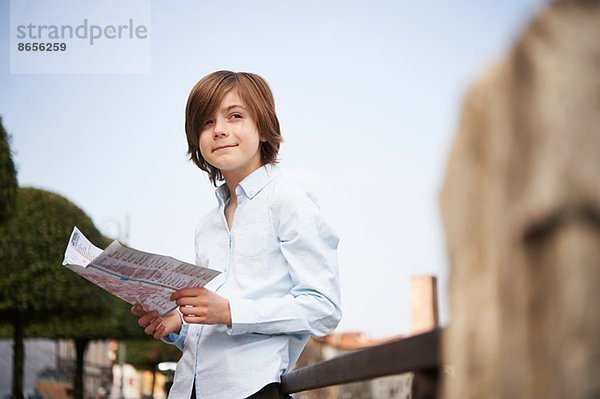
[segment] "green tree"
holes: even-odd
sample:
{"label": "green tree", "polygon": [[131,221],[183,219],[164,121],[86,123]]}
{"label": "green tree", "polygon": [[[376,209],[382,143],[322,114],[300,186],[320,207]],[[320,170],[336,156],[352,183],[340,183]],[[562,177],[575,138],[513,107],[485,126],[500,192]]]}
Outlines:
{"label": "green tree", "polygon": [[74,320],[80,317],[90,317],[100,318],[109,313],[112,305],[110,295],[61,266],[67,241],[74,225],[78,226],[92,242],[103,243],[105,239],[94,226],[90,218],[80,209],[62,196],[42,190],[31,188],[19,188],[17,192],[15,213],[13,217],[0,226],[0,271],[4,277],[0,281],[0,319],[9,320],[13,330],[13,398],[18,399],[23,398],[23,389],[24,335],[26,326],[34,324],[50,326],[54,319]]}
{"label": "green tree", "polygon": [[[65,248],[73,226],[77,225],[96,246],[106,247],[111,240],[102,236],[85,213],[63,197],[49,192],[32,188],[22,188],[17,191],[16,214],[12,219],[0,228],[0,269],[8,278],[0,282],[0,320],[9,320],[12,326],[14,346],[13,359],[13,398],[22,398],[23,365],[24,355],[23,338],[28,337],[38,337],[74,340],[76,351],[75,371],[73,383],[74,398],[84,398],[84,355],[90,341],[105,339],[133,340],[126,359],[136,367],[155,371],[158,362],[178,360],[180,354],[178,349],[154,340],[144,334],[136,319],[130,312],[130,305],[106,292],[61,266]],[[6,334],[6,328],[0,328],[0,334]]]}
{"label": "green tree", "polygon": [[2,119],[0,116],[0,223],[2,223],[8,219],[14,211],[17,186],[17,178],[10,147],[10,138],[2,123]]}

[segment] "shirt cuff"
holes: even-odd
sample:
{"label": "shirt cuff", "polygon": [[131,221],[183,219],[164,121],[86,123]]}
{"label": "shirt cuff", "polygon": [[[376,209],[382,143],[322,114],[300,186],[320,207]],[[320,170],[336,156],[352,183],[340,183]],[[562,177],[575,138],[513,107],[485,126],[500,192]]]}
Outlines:
{"label": "shirt cuff", "polygon": [[247,299],[243,299],[237,298],[235,299],[229,298],[232,324],[228,326],[227,333],[230,335],[238,335],[253,332],[253,328],[258,318],[255,309],[253,300]]}
{"label": "shirt cuff", "polygon": [[183,351],[183,348],[189,325],[187,324],[183,324],[179,333],[171,333],[160,339],[165,343],[174,345],[182,351]]}

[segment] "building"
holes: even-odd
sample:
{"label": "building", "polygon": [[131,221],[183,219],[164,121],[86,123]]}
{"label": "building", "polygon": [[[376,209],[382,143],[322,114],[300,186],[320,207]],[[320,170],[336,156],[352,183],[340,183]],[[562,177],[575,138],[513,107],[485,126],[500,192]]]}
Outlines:
{"label": "building", "polygon": [[[125,364],[123,368],[124,374],[121,379],[121,367],[114,364],[118,343],[112,340],[91,341],[86,351],[84,362],[84,390],[86,398],[96,399],[121,398],[121,382],[123,386],[123,397],[127,399],[141,399],[150,397],[153,391],[155,399],[166,399],[165,385],[167,378],[166,374],[135,370],[131,365]],[[24,391],[25,397],[51,399],[70,399],[76,356],[73,340],[25,339]],[[4,339],[0,341],[0,399],[9,398],[12,390],[12,363],[13,341]]]}

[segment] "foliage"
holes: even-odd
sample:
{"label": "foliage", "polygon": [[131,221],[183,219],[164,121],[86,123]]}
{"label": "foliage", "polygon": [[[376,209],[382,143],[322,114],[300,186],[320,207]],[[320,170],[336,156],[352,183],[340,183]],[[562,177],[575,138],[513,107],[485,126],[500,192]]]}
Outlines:
{"label": "foliage", "polygon": [[109,308],[108,296],[99,288],[87,282],[67,269],[61,266],[67,241],[71,233],[73,226],[77,225],[93,242],[105,244],[106,240],[94,226],[91,220],[83,211],[66,199],[56,194],[33,188],[19,188],[17,192],[16,211],[15,216],[0,227],[0,271],[4,276],[0,283],[0,314],[10,311],[18,311],[27,314],[27,322],[49,320],[52,316],[63,315],[73,317],[80,315],[98,315]]}
{"label": "foliage", "polygon": [[[83,211],[64,198],[56,194],[33,188],[19,188],[17,192],[15,214],[0,226],[0,272],[4,276],[0,281],[0,320],[11,323],[13,332],[13,373],[12,394],[15,399],[23,398],[24,339],[26,326],[36,323],[45,323],[44,328],[49,332],[52,320],[60,319],[67,321],[75,318],[88,316],[101,317],[110,311],[110,297],[97,287],[87,282],[61,265],[66,244],[74,225],[79,226],[93,241],[102,243],[104,239],[91,220]],[[76,394],[82,391],[82,372],[76,375]]]}
{"label": "foliage", "polygon": [[[15,215],[0,227],[0,272],[4,277],[0,282],[0,325],[11,321],[15,345],[13,375],[13,394],[17,399],[22,388],[23,342],[24,337],[64,338],[76,340],[77,360],[74,382],[74,397],[83,398],[83,355],[89,341],[108,338],[145,340],[146,344],[137,344],[142,350],[138,357],[142,359],[149,353],[147,360],[140,360],[143,368],[153,369],[155,359],[174,359],[161,354],[170,349],[160,349],[153,345],[167,346],[146,336],[138,325],[136,319],[130,312],[131,305],[111,295],[62,266],[64,251],[72,230],[75,225],[97,246],[106,247],[110,241],[95,228],[91,220],[82,210],[60,195],[33,188],[18,188],[17,193]],[[0,331],[0,335],[7,334],[4,326]],[[135,343],[130,352],[135,355]]]}
{"label": "foliage", "polygon": [[[137,320],[130,312],[131,305],[103,291],[101,295],[106,297],[110,310],[101,314],[86,314],[75,317],[55,317],[43,323],[32,323],[25,331],[26,337],[41,337],[57,339],[85,339],[92,340],[115,339],[144,339],[147,337],[144,333],[142,328],[137,325]],[[85,281],[86,284],[93,284]]]}
{"label": "foliage", "polygon": [[12,159],[10,145],[10,138],[3,125],[1,117],[0,118],[0,223],[5,222],[11,215],[14,211],[17,186],[17,180],[15,167]]}

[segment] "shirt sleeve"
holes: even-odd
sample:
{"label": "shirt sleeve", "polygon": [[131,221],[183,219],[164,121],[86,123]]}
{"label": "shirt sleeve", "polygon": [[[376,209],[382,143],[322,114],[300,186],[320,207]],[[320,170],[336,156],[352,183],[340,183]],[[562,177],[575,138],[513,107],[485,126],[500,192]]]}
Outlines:
{"label": "shirt sleeve", "polygon": [[183,352],[183,348],[189,325],[186,322],[182,327],[179,333],[171,333],[160,339],[165,343],[174,345]]}
{"label": "shirt sleeve", "polygon": [[227,332],[232,335],[248,333],[277,334],[299,334],[326,335],[336,328],[341,318],[341,304],[337,252],[339,238],[324,218],[315,200],[305,191],[298,187],[294,186],[282,191],[278,198],[273,198],[272,209],[272,220],[278,233],[281,253],[287,264],[293,287],[286,296],[257,299],[230,298],[232,324]]}

